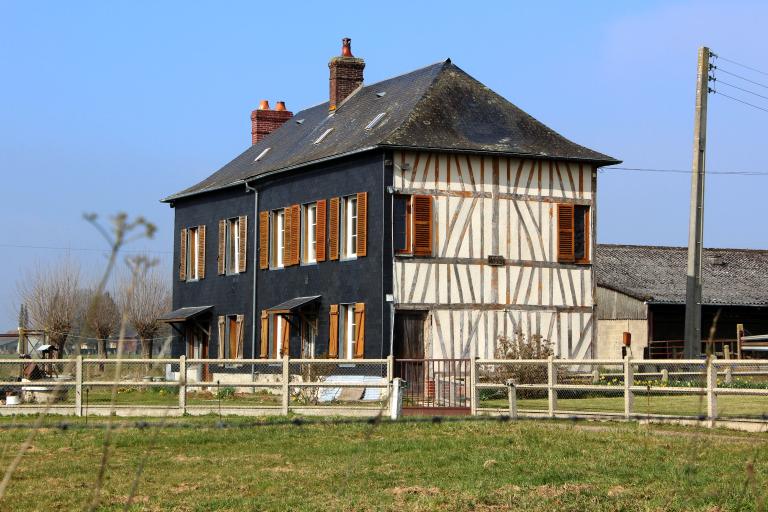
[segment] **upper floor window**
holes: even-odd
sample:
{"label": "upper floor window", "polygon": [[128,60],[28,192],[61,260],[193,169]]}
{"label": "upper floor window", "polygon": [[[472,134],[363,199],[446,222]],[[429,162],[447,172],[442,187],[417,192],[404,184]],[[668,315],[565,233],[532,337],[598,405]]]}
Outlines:
{"label": "upper floor window", "polygon": [[285,210],[281,209],[272,212],[272,226],[273,226],[271,247],[272,251],[271,261],[274,268],[283,268],[285,264],[284,260],[285,250],[286,231],[285,220]]}
{"label": "upper floor window", "polygon": [[205,277],[205,226],[201,225],[182,229],[180,235],[179,268],[179,279],[183,281],[195,281]]}
{"label": "upper floor window", "polygon": [[305,263],[317,263],[317,223],[318,219],[317,212],[317,203],[311,203],[303,206],[302,236],[303,240],[302,261]]}
{"label": "upper floor window", "polygon": [[557,260],[566,263],[580,263],[585,264],[590,262],[590,209],[589,205],[557,204],[557,211],[558,249]]}
{"label": "upper floor window", "polygon": [[197,280],[199,277],[198,267],[199,251],[199,228],[195,227],[193,228],[189,228],[187,232],[187,280]]}
{"label": "upper floor window", "polygon": [[412,254],[412,199],[410,195],[398,194],[394,196],[393,209],[393,226],[394,248],[396,253],[401,254]]}
{"label": "upper floor window", "polygon": [[412,254],[418,256],[431,256],[433,252],[434,239],[433,200],[432,196],[426,195],[395,195],[393,202],[393,229],[394,247],[396,254]]}
{"label": "upper floor window", "polygon": [[240,260],[240,220],[237,218],[227,219],[226,226],[226,273],[229,274],[239,273],[241,270],[239,266]]}
{"label": "upper floor window", "polygon": [[357,195],[344,197],[343,199],[342,206],[341,224],[342,228],[341,247],[342,258],[353,258],[357,257],[358,225],[358,206]]}

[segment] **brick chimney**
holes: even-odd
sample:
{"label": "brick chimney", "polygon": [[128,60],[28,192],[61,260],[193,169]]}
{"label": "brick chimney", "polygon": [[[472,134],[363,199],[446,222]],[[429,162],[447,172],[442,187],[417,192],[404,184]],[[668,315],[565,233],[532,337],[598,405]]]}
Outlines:
{"label": "brick chimney", "polygon": [[258,109],[252,111],[251,115],[252,127],[252,144],[254,145],[281,126],[294,114],[286,109],[284,101],[278,101],[274,110],[270,109],[268,100],[262,100]]}
{"label": "brick chimney", "polygon": [[365,65],[364,59],[355,58],[352,54],[350,38],[344,38],[342,41],[342,51],[341,56],[334,57],[330,60],[328,65],[330,70],[330,105],[329,110],[333,111],[347,97],[358,87],[363,83],[363,72]]}

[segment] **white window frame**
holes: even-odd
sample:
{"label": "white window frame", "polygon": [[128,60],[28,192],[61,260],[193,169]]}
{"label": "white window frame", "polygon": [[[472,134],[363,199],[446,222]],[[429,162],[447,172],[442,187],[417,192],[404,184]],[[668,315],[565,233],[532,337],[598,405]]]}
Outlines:
{"label": "white window frame", "polygon": [[274,343],[270,343],[270,350],[275,352],[269,356],[273,358],[280,358],[282,353],[284,318],[281,314],[274,313],[272,316],[273,336]]}
{"label": "white window frame", "polygon": [[227,275],[233,275],[239,273],[240,253],[239,249],[240,241],[240,220],[237,216],[233,218],[227,219],[226,224],[225,269]]}
{"label": "white window frame", "polygon": [[348,304],[340,304],[339,325],[339,350],[338,359],[352,359],[354,356],[355,332],[355,303]]}
{"label": "white window frame", "polygon": [[341,251],[343,259],[356,259],[357,255],[357,224],[358,220],[357,195],[352,195],[343,197],[342,206],[341,224],[342,238],[341,236],[342,244]]}
{"label": "white window frame", "polygon": [[271,264],[273,269],[279,269],[284,268],[285,264],[284,259],[285,231],[285,209],[279,209],[272,212],[273,220],[272,225],[274,230],[273,234],[274,243],[271,245],[274,252],[271,259]]}
{"label": "white window frame", "polygon": [[186,273],[187,281],[195,281],[199,280],[198,268],[199,252],[199,228],[197,226],[186,229],[187,243],[187,251],[186,260],[187,266]]}
{"label": "white window frame", "polygon": [[302,208],[303,212],[302,218],[303,236],[302,241],[303,245],[302,250],[302,264],[312,264],[317,263],[317,243],[316,234],[317,212],[317,202],[304,204]]}

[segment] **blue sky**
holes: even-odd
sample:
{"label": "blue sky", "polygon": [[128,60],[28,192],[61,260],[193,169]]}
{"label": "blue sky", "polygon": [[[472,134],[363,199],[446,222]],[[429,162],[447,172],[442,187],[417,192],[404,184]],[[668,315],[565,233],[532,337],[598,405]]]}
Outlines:
{"label": "blue sky", "polygon": [[[327,60],[338,53],[342,36],[352,37],[354,54],[366,60],[366,81],[373,82],[450,57],[457,65],[551,127],[575,141],[623,160],[630,167],[689,169],[691,163],[696,51],[704,43],[723,56],[764,68],[768,45],[763,21],[768,18],[768,4],[753,2],[351,2],[343,9],[340,2],[48,2],[0,1],[0,161],[2,182],[0,255],[0,329],[15,325],[16,283],[26,270],[67,255],[79,261],[87,275],[104,264],[103,241],[80,217],[86,210],[106,215],[119,211],[148,217],[160,227],[155,241],[135,243],[131,249],[153,251],[171,276],[172,210],[158,200],[210,174],[251,144],[249,113],[261,99],[284,100],[293,111],[327,100]],[[687,244],[689,175],[606,171],[599,174],[599,242],[680,245]],[[707,180],[705,245],[724,247],[767,247],[763,205],[768,176],[710,176]],[[710,98],[708,165],[709,170],[768,171],[761,153],[768,114],[715,96]],[[21,245],[66,248],[71,250],[8,247]]]}

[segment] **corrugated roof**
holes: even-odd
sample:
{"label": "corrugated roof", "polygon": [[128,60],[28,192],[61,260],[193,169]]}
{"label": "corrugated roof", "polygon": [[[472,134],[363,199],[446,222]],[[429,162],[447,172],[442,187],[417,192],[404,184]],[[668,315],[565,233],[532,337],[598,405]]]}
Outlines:
{"label": "corrugated roof", "polygon": [[[641,300],[658,303],[685,303],[686,288],[687,248],[674,247],[600,244],[596,248],[594,259],[595,274],[598,286],[613,289]],[[704,250],[702,269],[703,304],[753,305],[768,305],[768,250],[734,249],[709,248]]]}
{"label": "corrugated roof", "polygon": [[[398,147],[479,152],[585,161],[603,165],[619,163],[616,159],[589,149],[567,140],[473,78],[448,60],[386,80],[359,88],[331,114],[328,102],[300,111],[277,130],[246,150],[219,170],[201,182],[164,199],[168,201],[237,184],[259,176],[379,147]],[[365,128],[380,113],[385,114],[372,128]],[[313,143],[329,128],[334,129],[319,143]],[[267,148],[272,148],[258,161],[254,160]]]}

